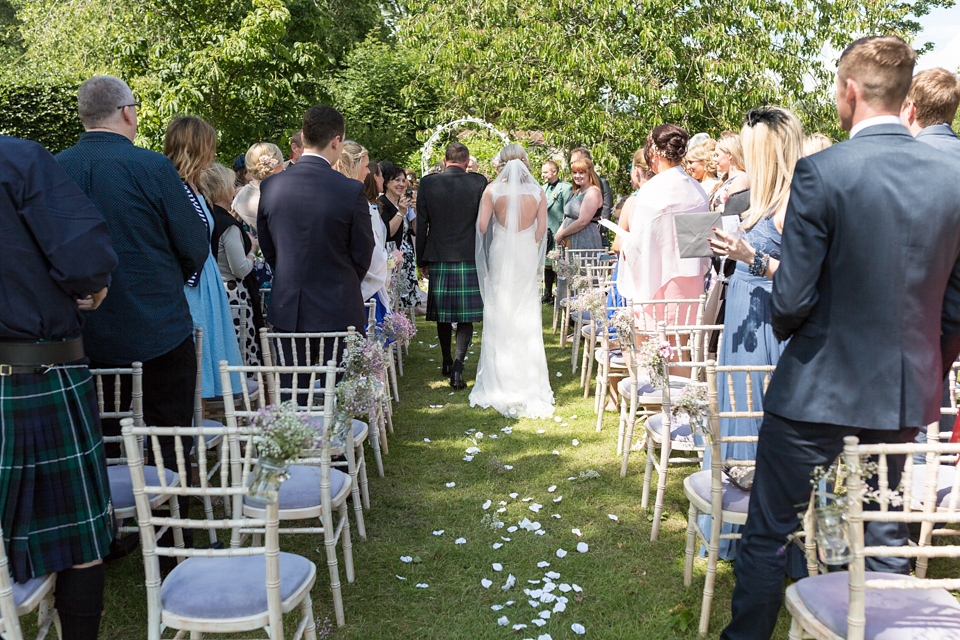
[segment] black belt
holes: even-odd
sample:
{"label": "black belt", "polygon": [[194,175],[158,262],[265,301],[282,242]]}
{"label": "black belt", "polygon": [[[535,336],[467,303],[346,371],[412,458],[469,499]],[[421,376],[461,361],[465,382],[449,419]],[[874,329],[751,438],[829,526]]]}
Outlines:
{"label": "black belt", "polygon": [[4,376],[13,374],[32,373],[45,373],[49,367],[76,361],[84,357],[84,351],[82,337],[52,342],[28,342],[0,341],[0,375]]}

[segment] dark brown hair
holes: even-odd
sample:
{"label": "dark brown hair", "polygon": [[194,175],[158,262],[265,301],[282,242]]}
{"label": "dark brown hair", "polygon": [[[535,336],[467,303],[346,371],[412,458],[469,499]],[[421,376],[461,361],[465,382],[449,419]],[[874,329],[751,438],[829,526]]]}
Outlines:
{"label": "dark brown hair", "polygon": [[369,202],[373,204],[379,200],[380,192],[375,177],[381,175],[379,164],[375,162],[369,162],[368,165],[369,172],[364,180],[364,188],[365,196]]}
{"label": "dark brown hair", "polygon": [[345,122],[341,113],[334,108],[326,105],[315,105],[308,110],[304,117],[302,131],[304,146],[317,150],[325,149],[335,137],[340,136],[342,140],[345,136]]}
{"label": "dark brown hair", "polygon": [[689,135],[683,128],[673,124],[662,124],[653,129],[648,136],[645,148],[645,156],[647,156],[647,145],[649,145],[649,154],[656,153],[671,163],[680,164],[685,156],[687,143]]}
{"label": "dark brown hair", "polygon": [[916,54],[910,45],[897,36],[872,36],[860,39],[850,44],[840,56],[837,73],[840,84],[844,85],[849,78],[855,80],[859,86],[864,100],[869,104],[895,111],[899,110],[910,88]]}

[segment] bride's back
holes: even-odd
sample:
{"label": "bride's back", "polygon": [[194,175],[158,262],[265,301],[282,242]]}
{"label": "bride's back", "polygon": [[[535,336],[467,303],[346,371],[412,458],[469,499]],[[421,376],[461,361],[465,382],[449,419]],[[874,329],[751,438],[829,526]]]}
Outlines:
{"label": "bride's back", "polygon": [[524,230],[536,224],[539,205],[543,194],[542,189],[537,183],[520,185],[516,195],[511,195],[505,185],[501,183],[494,182],[487,188],[491,190],[494,215],[501,227],[507,228],[508,224],[507,218],[511,197],[519,197],[519,221],[518,230]]}

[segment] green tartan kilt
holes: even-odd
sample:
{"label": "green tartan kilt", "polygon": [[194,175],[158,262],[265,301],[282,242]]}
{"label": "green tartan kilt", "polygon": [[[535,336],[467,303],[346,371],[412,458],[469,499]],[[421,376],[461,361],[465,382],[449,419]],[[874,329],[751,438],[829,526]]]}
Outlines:
{"label": "green tartan kilt", "polygon": [[0,377],[0,510],[5,545],[15,581],[19,582],[102,558],[107,555],[114,530],[109,487],[94,383],[86,365],[50,369],[46,374],[17,374]]}
{"label": "green tartan kilt", "polygon": [[483,318],[483,302],[480,291],[475,262],[439,262],[429,264],[429,286],[428,290],[426,320],[438,322],[481,322]]}

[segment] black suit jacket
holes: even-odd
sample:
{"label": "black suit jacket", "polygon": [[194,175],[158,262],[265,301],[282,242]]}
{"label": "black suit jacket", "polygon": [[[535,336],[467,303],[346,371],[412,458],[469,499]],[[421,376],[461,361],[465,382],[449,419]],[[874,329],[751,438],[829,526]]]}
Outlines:
{"label": "black suit jacket", "polygon": [[421,179],[417,199],[417,227],[416,244],[418,265],[423,266],[433,262],[471,262],[475,260],[476,221],[478,217],[480,202],[488,181],[482,174],[468,173],[457,167],[448,167],[444,172],[425,176]]}
{"label": "black suit jacket", "polygon": [[296,164],[262,182],[258,212],[258,235],[264,258],[275,272],[267,319],[277,328],[286,331],[328,331],[343,330],[350,326],[361,328],[365,325],[366,317],[360,284],[371,262],[374,240],[369,209],[362,183],[348,178],[333,170],[325,159],[315,156],[302,156]]}
{"label": "black suit jacket", "polygon": [[792,338],[780,359],[764,400],[765,409],[788,419],[874,429],[897,429],[925,425],[939,419],[944,355],[952,362],[951,345],[960,332],[960,168],[938,152],[912,138],[903,126],[890,124],[867,127],[850,140],[798,161],[793,178],[782,243],[782,261],[773,279],[772,324],[778,339]]}

